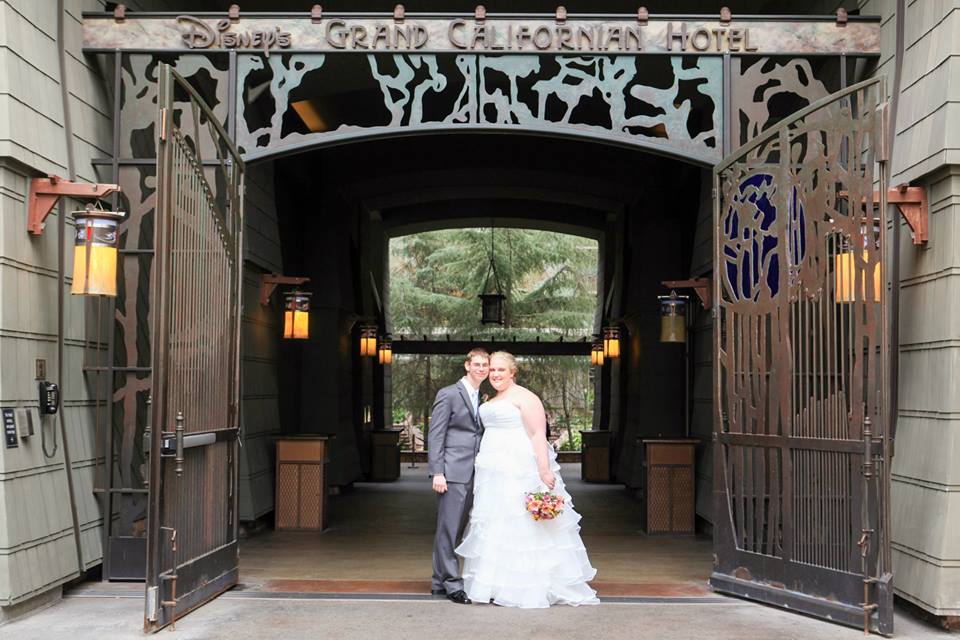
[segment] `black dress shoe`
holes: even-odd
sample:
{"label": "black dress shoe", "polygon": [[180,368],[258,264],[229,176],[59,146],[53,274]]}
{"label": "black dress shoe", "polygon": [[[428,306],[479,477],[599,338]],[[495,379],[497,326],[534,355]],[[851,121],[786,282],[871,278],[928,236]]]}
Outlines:
{"label": "black dress shoe", "polygon": [[454,592],[447,594],[447,598],[452,601],[459,604],[472,604],[472,601],[468,598],[466,593],[462,589]]}
{"label": "black dress shoe", "polygon": [[446,596],[446,591],[442,589],[431,589],[431,595],[436,596]]}

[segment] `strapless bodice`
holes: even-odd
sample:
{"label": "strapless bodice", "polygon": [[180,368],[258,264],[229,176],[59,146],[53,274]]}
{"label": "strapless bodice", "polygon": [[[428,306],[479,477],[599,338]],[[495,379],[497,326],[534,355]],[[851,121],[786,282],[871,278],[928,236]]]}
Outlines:
{"label": "strapless bodice", "polygon": [[481,405],[479,409],[479,413],[481,421],[485,430],[492,429],[522,429],[523,425],[521,415],[519,408],[507,401],[490,401]]}

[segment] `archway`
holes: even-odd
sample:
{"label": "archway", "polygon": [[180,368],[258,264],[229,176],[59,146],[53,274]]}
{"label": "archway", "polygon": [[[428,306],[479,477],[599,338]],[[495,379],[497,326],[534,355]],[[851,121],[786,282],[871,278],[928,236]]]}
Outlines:
{"label": "archway", "polygon": [[[616,539],[618,547],[599,568],[622,594],[640,593],[647,584],[675,580],[688,589],[695,573],[700,596],[710,567],[708,538],[655,542],[672,550],[662,572],[637,571],[628,579],[630,563],[653,558],[643,550],[640,515],[644,482],[639,438],[685,436],[685,403],[697,404],[685,394],[683,352],[674,345],[660,344],[657,295],[670,292],[660,282],[699,274],[692,265],[709,268],[709,255],[694,259],[698,229],[698,222],[709,210],[709,193],[702,193],[703,175],[696,167],[609,145],[514,134],[509,136],[437,135],[374,140],[277,159],[273,165],[253,164],[249,175],[272,172],[284,274],[310,276],[314,292],[310,343],[278,345],[278,422],[291,432],[335,431],[327,477],[340,494],[331,499],[331,531],[290,547],[316,554],[329,542],[329,555],[316,562],[314,575],[325,575],[324,589],[337,587],[328,581],[386,580],[394,590],[429,576],[432,502],[423,478],[425,468],[404,469],[397,484],[371,484],[371,434],[392,424],[385,396],[390,371],[358,356],[352,326],[362,318],[375,318],[389,296],[386,239],[408,233],[494,224],[500,227],[546,229],[593,238],[599,243],[597,326],[615,318],[623,327],[624,353],[620,361],[599,371],[602,393],[595,421],[611,433],[610,485],[582,485],[588,545]],[[279,547],[269,537],[253,536],[241,557],[241,576],[249,556],[252,582],[280,581],[283,571],[271,569],[268,555]],[[422,575],[376,571],[388,563],[383,541],[396,535],[396,545],[417,550]],[[372,536],[357,514],[375,512],[378,499],[394,521],[411,526],[404,534],[383,530]],[[406,491],[417,517],[414,523],[394,508]],[[269,456],[251,453],[261,446],[248,426],[246,451],[249,460]],[[709,410],[698,412],[694,431],[709,432]],[[347,557],[364,558],[365,570],[344,570]],[[709,491],[706,467],[699,476],[704,505]],[[250,469],[250,495],[256,495],[257,471]],[[701,507],[701,531],[709,528],[708,513]],[[367,540],[369,549],[336,545]],[[471,152],[450,161],[452,151],[466,148]],[[706,376],[709,362],[689,375]],[[311,571],[306,555],[296,570]],[[278,329],[266,323],[259,329],[265,334]],[[245,357],[255,362],[260,356],[250,351]],[[564,472],[579,477],[578,467]]]}

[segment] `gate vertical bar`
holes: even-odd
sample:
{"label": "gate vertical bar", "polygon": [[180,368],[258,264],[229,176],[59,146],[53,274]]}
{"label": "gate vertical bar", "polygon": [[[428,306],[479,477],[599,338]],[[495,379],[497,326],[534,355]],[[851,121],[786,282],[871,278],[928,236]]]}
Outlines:
{"label": "gate vertical bar", "polygon": [[164,320],[168,285],[165,275],[168,268],[169,211],[172,188],[169,178],[172,174],[172,156],[167,134],[172,126],[172,79],[169,65],[161,64],[159,68],[157,163],[157,194],[154,233],[154,264],[151,274],[151,296],[152,302],[151,325],[154,329],[154,342],[152,346],[153,388],[151,410],[149,466],[149,487],[147,541],[146,593],[144,631],[155,631],[159,613],[160,587],[162,532],[160,518],[162,495],[162,434],[166,421],[166,391],[164,383],[168,367],[164,355],[168,339],[167,324]]}

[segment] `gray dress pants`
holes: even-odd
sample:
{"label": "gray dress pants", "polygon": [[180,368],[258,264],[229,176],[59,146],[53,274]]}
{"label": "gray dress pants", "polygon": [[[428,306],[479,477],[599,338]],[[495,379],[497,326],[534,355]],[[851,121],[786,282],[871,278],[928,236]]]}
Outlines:
{"label": "gray dress pants", "polygon": [[438,495],[438,505],[437,524],[433,550],[433,567],[432,590],[444,591],[449,594],[463,589],[463,581],[460,570],[459,560],[454,551],[463,534],[473,500],[473,480],[468,483],[447,482],[447,492]]}

